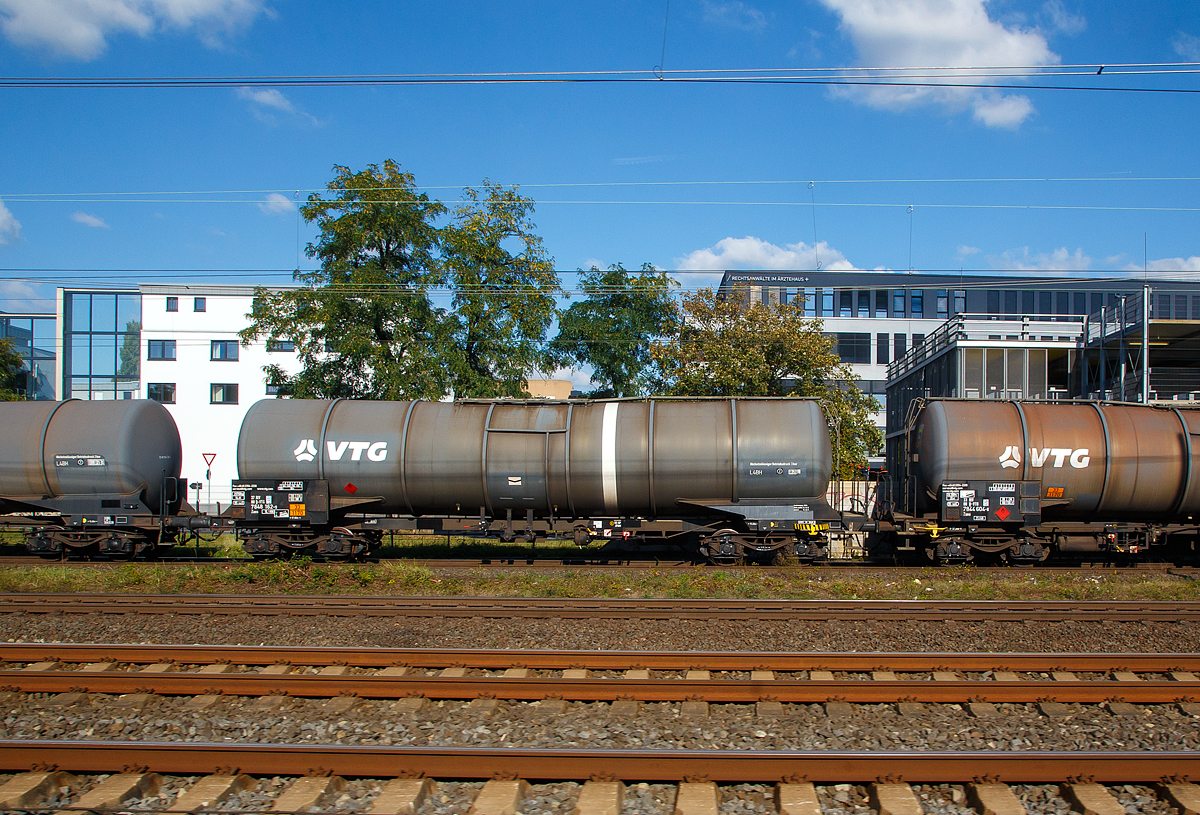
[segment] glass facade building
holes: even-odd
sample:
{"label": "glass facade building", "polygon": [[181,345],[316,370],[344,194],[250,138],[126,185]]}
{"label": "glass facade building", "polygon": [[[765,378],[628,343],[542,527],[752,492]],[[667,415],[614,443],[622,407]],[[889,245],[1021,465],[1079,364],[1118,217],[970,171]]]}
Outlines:
{"label": "glass facade building", "polygon": [[56,399],[57,321],[54,314],[10,314],[0,313],[0,340],[10,340],[15,351],[22,359],[22,370],[17,379],[17,395],[32,400],[52,400]]}
{"label": "glass facade building", "polygon": [[63,382],[61,392],[65,398],[92,399],[137,399],[139,388],[141,348],[141,295],[135,292],[73,291],[63,291]]}

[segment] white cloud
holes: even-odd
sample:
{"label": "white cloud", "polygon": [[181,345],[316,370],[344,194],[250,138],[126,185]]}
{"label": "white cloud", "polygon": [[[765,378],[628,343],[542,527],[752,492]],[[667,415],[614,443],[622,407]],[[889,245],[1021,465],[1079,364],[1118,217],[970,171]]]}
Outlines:
{"label": "white cloud", "polygon": [[1032,271],[1043,270],[1064,271],[1089,269],[1093,259],[1084,254],[1081,247],[1072,252],[1063,247],[1050,252],[1031,253],[1029,247],[1023,247],[1019,249],[1008,250],[999,256],[989,258],[995,268],[1010,270]]}
{"label": "white cloud", "polygon": [[843,254],[822,241],[813,246],[803,242],[787,244],[782,247],[752,236],[741,238],[726,237],[711,247],[698,250],[675,260],[675,268],[681,271],[722,271],[734,269],[773,270],[793,270],[816,269],[819,262],[822,270],[853,270],[857,268],[847,260]]}
{"label": "white cloud", "polygon": [[1200,272],[1200,256],[1162,258],[1150,261],[1146,264],[1132,263],[1126,264],[1123,271],[1133,274],[1142,274],[1146,272],[1150,277],[1160,279],[1169,279],[1178,278],[1194,280],[1196,274]]}
{"label": "white cloud", "polygon": [[0,27],[9,41],[17,46],[49,51],[54,57],[84,60],[95,59],[107,49],[109,36],[129,33],[146,38],[156,31],[191,30],[209,47],[219,47],[223,38],[247,26],[261,13],[270,13],[264,6],[264,0],[0,0]]}
{"label": "white cloud", "polygon": [[317,119],[294,105],[281,91],[271,88],[253,88],[244,86],[237,89],[236,93],[237,97],[250,103],[251,110],[256,118],[268,124],[276,124],[276,120],[271,111],[278,111],[305,119],[316,125],[321,124]]}
{"label": "white cloud", "polygon": [[703,0],[703,21],[746,31],[760,31],[767,26],[767,17],[763,12],[739,0],[728,0],[724,2],[717,2],[713,0]]}
{"label": "white cloud", "polygon": [[1193,35],[1180,31],[1172,42],[1173,48],[1177,54],[1187,59],[1200,61],[1200,36]]}
{"label": "white cloud", "polygon": [[566,380],[571,382],[574,389],[581,391],[590,391],[595,387],[591,379],[592,369],[584,367],[579,369],[567,368],[559,368],[549,374],[548,378],[558,380]]}
{"label": "white cloud", "polygon": [[[1059,56],[1051,51],[1042,33],[1035,29],[1008,26],[989,18],[984,0],[820,0],[842,18],[842,29],[856,46],[861,66],[934,66],[956,68],[979,66],[1045,66],[1059,63]],[[1031,102],[1024,95],[976,88],[877,86],[839,89],[840,93],[878,109],[899,110],[928,105],[938,105],[951,114],[970,109],[975,119],[988,127],[1016,128],[1035,111]],[[964,83],[979,81],[973,78],[963,78]]]}
{"label": "white cloud", "polygon": [[977,247],[966,245],[960,245],[957,249],[957,256],[960,258],[964,258],[971,255],[979,253],[981,250]]}
{"label": "white cloud", "polygon": [[97,228],[112,229],[102,218],[80,211],[76,211],[71,215],[71,219],[76,222],[91,227]]}
{"label": "white cloud", "polygon": [[[686,289],[719,284],[722,272],[729,270],[813,270],[820,264],[820,269],[828,271],[849,271],[861,269],[852,263],[839,251],[824,241],[811,245],[801,242],[779,246],[752,236],[741,238],[726,237],[713,246],[697,250],[675,259],[674,266],[681,274],[675,275]],[[876,267],[875,271],[891,271],[883,267]]]}
{"label": "white cloud", "polygon": [[1086,19],[1081,15],[1076,15],[1069,12],[1060,0],[1048,0],[1043,5],[1039,17],[1047,22],[1047,28],[1071,36],[1075,36],[1086,30],[1087,24]]}
{"label": "white cloud", "polygon": [[247,100],[255,104],[287,112],[295,112],[293,104],[277,89],[259,89],[248,87],[239,87],[236,94],[239,99]]}
{"label": "white cloud", "polygon": [[652,156],[647,156],[620,158],[615,158],[611,160],[614,165],[636,165],[652,163],[659,163],[664,161],[669,157],[662,155],[656,155]]}
{"label": "white cloud", "polygon": [[32,285],[23,281],[0,280],[0,310],[11,312],[41,312],[53,309],[54,297],[45,298],[40,291]]}
{"label": "white cloud", "polygon": [[257,204],[258,208],[265,213],[272,214],[282,214],[292,212],[295,208],[295,204],[284,195],[277,193],[269,193],[265,201]]}
{"label": "white cloud", "polygon": [[0,199],[0,245],[6,244],[20,237],[21,230],[21,226],[12,213],[11,213]]}

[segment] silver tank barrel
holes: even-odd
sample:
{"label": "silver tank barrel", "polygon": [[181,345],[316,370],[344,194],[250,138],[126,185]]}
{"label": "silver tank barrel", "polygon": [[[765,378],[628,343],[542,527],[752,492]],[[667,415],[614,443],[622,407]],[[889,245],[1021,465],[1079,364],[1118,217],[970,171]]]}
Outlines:
{"label": "silver tank barrel", "polygon": [[52,498],[69,495],[130,494],[145,489],[148,507],[160,506],[163,477],[179,477],[181,462],[181,443],[177,427],[169,412],[157,402],[142,400],[101,401],[69,400],[62,402],[0,402],[0,498]]}
{"label": "silver tank barrel", "polygon": [[824,415],[817,401],[798,399],[668,399],[561,402],[490,401],[432,402],[381,402],[338,400],[262,400],[251,407],[242,424],[237,448],[240,479],[327,479],[333,496],[381,496],[373,511],[412,514],[496,514],[532,510],[537,516],[645,516],[681,514],[678,500],[714,500],[823,498],[831,473],[830,439]]}
{"label": "silver tank barrel", "polygon": [[925,491],[926,507],[936,507],[936,492],[943,483],[980,479],[997,481],[1040,480],[1046,519],[1078,520],[1131,518],[1164,519],[1200,514],[1200,410],[1148,406],[1090,403],[1059,404],[966,400],[930,402],[917,420],[919,460],[916,467]]}

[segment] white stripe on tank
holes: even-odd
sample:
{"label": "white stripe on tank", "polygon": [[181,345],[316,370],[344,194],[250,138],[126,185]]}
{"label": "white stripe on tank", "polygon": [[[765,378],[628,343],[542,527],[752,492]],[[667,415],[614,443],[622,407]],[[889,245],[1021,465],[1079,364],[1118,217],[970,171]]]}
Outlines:
{"label": "white stripe on tank", "polygon": [[612,402],[605,404],[602,429],[602,445],[601,454],[603,495],[606,512],[611,515],[617,514],[617,470],[616,465],[617,419],[619,403]]}

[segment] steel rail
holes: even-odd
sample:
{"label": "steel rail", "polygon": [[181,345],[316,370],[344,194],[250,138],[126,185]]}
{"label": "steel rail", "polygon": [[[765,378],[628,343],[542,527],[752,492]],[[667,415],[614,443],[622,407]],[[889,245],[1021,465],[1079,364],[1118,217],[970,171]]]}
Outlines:
{"label": "steel rail", "polygon": [[280,745],[179,742],[23,741],[0,741],[0,769],[14,772],[49,766],[71,772],[123,772],[134,766],[145,772],[193,775],[238,772],[265,776],[320,774],[359,777],[427,776],[448,779],[488,779],[502,777],[544,780],[577,780],[604,776],[630,781],[677,781],[705,779],[725,783],[769,782],[803,780],[822,784],[874,782],[884,778],[909,783],[967,783],[984,779],[1008,783],[1062,783],[1083,777],[1101,783],[1157,783],[1167,779],[1200,775],[1200,754],[1193,752],[817,752],[686,750],[622,750],[406,747],[366,745]]}
{"label": "steel rail", "polygon": [[97,613],[336,616],[610,619],[698,619],[810,621],[847,620],[885,621],[892,620],[945,620],[949,618],[996,621],[1105,621],[1200,622],[1200,601],[1018,601],[896,600],[660,599],[560,598],[504,598],[405,596],[337,596],[75,594],[0,594],[0,613]]}
{"label": "steel rail", "polygon": [[[843,562],[795,566],[754,565],[746,568],[754,574],[823,575],[845,574],[862,575],[920,575],[946,573],[947,569],[964,569],[967,575],[1007,575],[1013,577],[1064,575],[1127,575],[1150,573],[1193,579],[1200,575],[1200,568],[1162,563],[1139,563],[1126,566],[1096,565],[1037,565],[1028,571],[1006,566],[982,566],[942,567],[913,565],[903,566],[868,563]],[[412,564],[441,572],[516,571],[525,570],[548,571],[580,568],[626,572],[660,571],[664,572],[715,573],[728,571],[727,567],[716,567],[701,561],[681,559],[660,560],[633,558],[573,557],[530,557],[499,555],[491,557],[467,558],[417,558],[382,556],[370,556],[364,562],[369,565],[394,564]],[[82,560],[52,560],[30,556],[0,556],[0,566],[61,566],[83,568],[110,568],[128,566],[131,561],[112,559]],[[258,562],[250,557],[225,558],[164,555],[153,559],[135,559],[134,564],[168,567],[249,565]],[[351,563],[341,560],[318,560],[314,561],[324,567],[341,568],[363,567],[363,562]]]}
{"label": "steel rail", "polygon": [[403,665],[432,668],[463,667],[486,669],[522,667],[549,671],[580,667],[596,670],[624,670],[634,668],[657,670],[684,670],[698,668],[720,671],[772,670],[777,671],[824,670],[854,672],[881,670],[924,672],[941,670],[971,672],[1006,670],[1021,672],[1071,671],[1092,672],[1126,671],[1143,672],[1200,671],[1200,653],[1028,653],[1006,652],[965,653],[925,652],[727,652],[681,651],[673,652],[487,649],[430,649],[208,645],[177,645],[42,643],[0,643],[0,662],[38,662],[42,661],[144,663],[272,665],[282,663],[313,666],[340,665],[369,668]]}
{"label": "steel rail", "polygon": [[791,703],[822,703],[835,700],[862,704],[910,701],[933,703],[964,703],[975,701],[1022,703],[1049,701],[1096,704],[1112,701],[1145,704],[1192,702],[1200,697],[1200,681],[1063,681],[793,680],[706,680],[672,679],[460,677],[230,673],[224,674],[49,671],[0,671],[0,688],[27,693],[57,693],[76,692],[122,694],[135,692],[168,695],[224,694],[253,697],[277,695],[305,698],[331,698],[346,694],[371,699],[398,699],[415,696],[431,699],[465,699],[492,698],[517,701],[533,701],[551,698],[588,702],[627,699],[649,702],[676,702],[697,699],[715,703],[753,703],[768,700]]}

